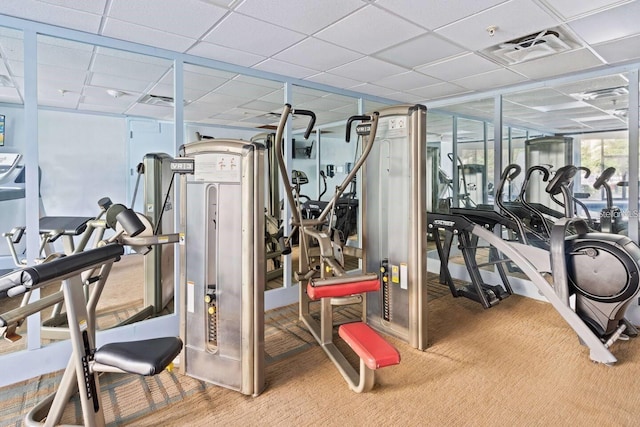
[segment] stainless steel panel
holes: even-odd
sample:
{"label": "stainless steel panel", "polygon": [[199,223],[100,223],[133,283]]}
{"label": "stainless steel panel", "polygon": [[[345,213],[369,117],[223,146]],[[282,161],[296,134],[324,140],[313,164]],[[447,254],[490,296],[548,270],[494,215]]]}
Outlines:
{"label": "stainless steel panel", "polygon": [[426,349],[426,199],[425,195],[426,173],[426,110],[409,107],[393,107],[381,111],[376,141],[365,166],[363,192],[364,219],[363,238],[366,271],[379,271],[383,260],[388,260],[390,271],[387,284],[389,289],[388,302],[385,308],[383,291],[367,294],[367,319],[374,328],[402,339],[419,349]]}
{"label": "stainless steel panel", "polygon": [[[188,144],[184,153],[195,158],[196,173],[186,184],[186,273],[183,296],[183,326],[180,331],[185,337],[184,370],[188,375],[247,394],[258,395],[264,387],[264,284],[265,280],[264,245],[263,146],[242,141],[217,140],[213,142]],[[206,302],[207,291],[210,298],[215,297],[213,302]]]}
{"label": "stainless steel panel", "polygon": [[[144,213],[157,228],[158,233],[167,234],[175,232],[175,217],[174,200],[175,190],[171,184],[173,174],[170,168],[171,156],[165,153],[149,153],[143,158],[144,172]],[[173,301],[174,293],[174,267],[175,245],[153,245],[150,252],[144,258],[145,286],[144,303],[145,307],[153,306],[155,314],[159,313]]]}

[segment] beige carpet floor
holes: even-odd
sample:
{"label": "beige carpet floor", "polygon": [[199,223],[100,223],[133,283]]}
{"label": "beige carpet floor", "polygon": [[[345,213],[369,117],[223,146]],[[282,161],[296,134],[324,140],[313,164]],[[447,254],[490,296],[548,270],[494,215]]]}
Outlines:
{"label": "beige carpet floor", "polygon": [[[548,304],[516,296],[511,297],[490,310],[484,310],[475,302],[445,296],[430,301],[430,347],[425,353],[415,350],[396,340],[392,340],[402,355],[401,365],[378,370],[374,391],[364,394],[352,393],[319,346],[308,341],[308,334],[295,318],[295,306],[267,313],[267,354],[279,347],[282,357],[272,355],[266,369],[267,389],[256,398],[202,383],[174,372],[165,372],[153,378],[138,378],[122,375],[108,375],[102,381],[104,402],[110,425],[161,426],[267,426],[284,425],[351,426],[442,425],[465,426],[553,426],[566,425],[597,426],[636,426],[640,420],[640,396],[638,392],[640,373],[640,340],[617,342],[613,350],[620,362],[612,367],[591,363],[586,348],[580,346],[576,337]],[[41,394],[55,385],[55,379],[45,377],[31,381],[34,390],[9,400],[1,399],[10,392],[0,389],[0,407],[27,410],[34,394]],[[20,425],[15,416],[2,419],[4,408],[0,413],[0,425]],[[288,337],[278,336],[278,331],[285,332]]]}
{"label": "beige carpet floor", "polygon": [[580,425],[585,426],[631,426],[640,424],[640,395],[637,388],[640,375],[640,340],[616,343],[614,350],[620,362],[612,367],[592,363],[585,348],[580,346],[575,336],[548,304],[515,296],[486,311],[475,303],[463,299],[440,298],[430,302],[430,348],[424,353],[392,339],[402,354],[402,364],[377,371],[376,388],[369,394],[356,394],[351,391],[320,348],[314,345],[307,351],[269,366],[267,370],[268,389],[256,399],[211,386],[191,395],[178,404],[166,407],[135,421],[132,425],[146,426],[161,425],[263,425],[372,426],[420,425],[493,426],[501,425],[536,426]]}

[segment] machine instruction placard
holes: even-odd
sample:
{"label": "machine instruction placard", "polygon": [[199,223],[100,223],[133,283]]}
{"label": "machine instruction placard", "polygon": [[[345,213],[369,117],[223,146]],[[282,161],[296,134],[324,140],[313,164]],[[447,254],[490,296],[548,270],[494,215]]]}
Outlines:
{"label": "machine instruction placard", "polygon": [[241,156],[233,154],[212,153],[199,155],[195,159],[195,181],[218,182],[241,182],[242,171],[241,170]]}

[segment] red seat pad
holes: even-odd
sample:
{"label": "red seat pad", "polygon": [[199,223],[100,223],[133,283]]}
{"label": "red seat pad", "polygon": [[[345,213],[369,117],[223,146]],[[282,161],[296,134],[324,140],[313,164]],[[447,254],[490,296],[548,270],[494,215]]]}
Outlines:
{"label": "red seat pad", "polygon": [[307,287],[307,293],[310,298],[314,300],[322,298],[343,297],[345,296],[359,294],[365,292],[378,291],[380,287],[380,283],[378,279],[376,279],[342,284],[318,286],[313,286],[310,280]]}
{"label": "red seat pad", "polygon": [[365,363],[367,367],[373,370],[384,367],[394,365],[400,363],[400,355],[398,351],[375,331],[365,323],[361,322],[344,324],[339,327],[339,335],[354,351]]}

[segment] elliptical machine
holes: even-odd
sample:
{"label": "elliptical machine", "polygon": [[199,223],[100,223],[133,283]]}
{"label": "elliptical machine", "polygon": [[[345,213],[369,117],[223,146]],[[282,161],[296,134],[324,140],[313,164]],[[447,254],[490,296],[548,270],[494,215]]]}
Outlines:
{"label": "elliptical machine", "polygon": [[[625,312],[640,289],[640,248],[628,237],[610,233],[590,232],[587,223],[583,219],[575,218],[569,186],[578,169],[573,166],[566,166],[559,169],[547,185],[546,190],[551,195],[561,194],[564,200],[565,217],[557,221],[552,230],[550,243],[551,259],[556,293],[568,304],[570,295],[576,295],[575,311],[586,324],[601,338],[614,342],[628,328],[624,318]],[[574,226],[577,234],[566,236],[569,226]]]}

